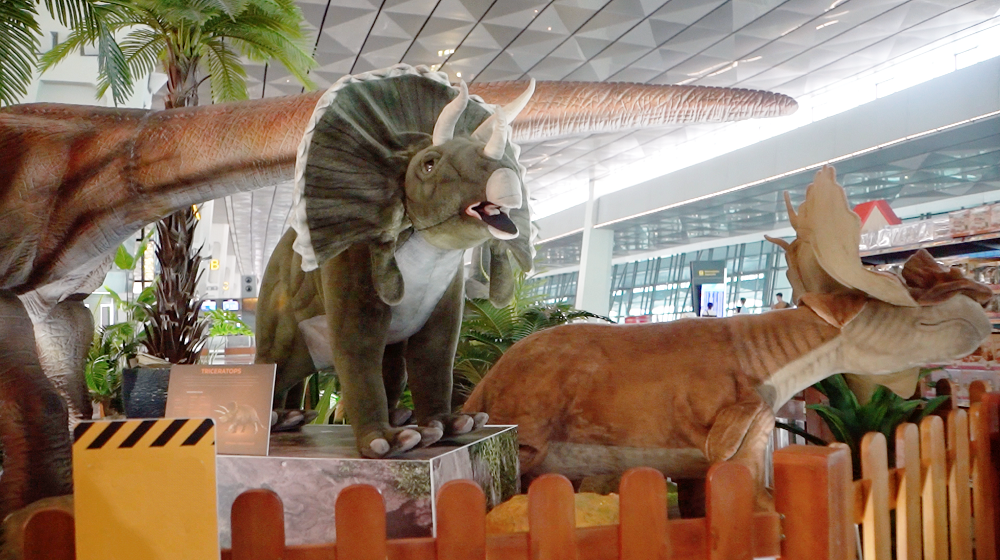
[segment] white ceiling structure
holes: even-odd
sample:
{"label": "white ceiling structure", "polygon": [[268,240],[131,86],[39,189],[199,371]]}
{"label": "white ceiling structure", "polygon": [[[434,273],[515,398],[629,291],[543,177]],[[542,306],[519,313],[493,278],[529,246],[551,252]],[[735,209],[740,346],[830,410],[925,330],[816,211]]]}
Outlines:
{"label": "white ceiling structure", "polygon": [[[1000,12],[1000,0],[366,0],[298,0],[315,33],[315,56],[319,66],[311,75],[321,88],[344,76],[401,63],[437,66],[456,81],[479,82],[522,79],[707,85],[771,90],[798,98],[808,96],[994,20]],[[630,166],[658,161],[671,149],[725,125],[686,125],[550,141],[521,146],[534,206],[544,216],[587,200],[590,179],[599,179],[617,189],[616,176]],[[284,229],[291,200],[290,184],[234,196],[226,205],[234,243],[244,274],[262,275],[266,260]],[[249,67],[251,96],[272,97],[302,92],[281,66]]]}

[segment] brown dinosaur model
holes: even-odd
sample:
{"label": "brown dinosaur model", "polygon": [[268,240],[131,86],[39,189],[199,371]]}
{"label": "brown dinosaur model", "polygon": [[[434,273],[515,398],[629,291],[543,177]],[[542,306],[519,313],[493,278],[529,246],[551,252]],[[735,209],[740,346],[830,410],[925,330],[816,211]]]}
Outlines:
{"label": "brown dinosaur model", "polygon": [[[291,97],[157,112],[52,104],[38,104],[0,108],[0,440],[4,448],[4,475],[0,481],[0,516],[42,497],[69,492],[70,441],[67,429],[67,401],[74,417],[88,417],[90,405],[82,375],[83,360],[92,338],[92,320],[80,299],[101,285],[117,246],[141,227],[186,206],[242,191],[291,182],[302,134],[323,92]],[[595,83],[578,106],[561,90],[540,82],[535,97],[538,107],[529,106],[512,134],[521,141],[544,140],[547,133],[572,134],[600,131],[619,114],[629,114],[631,124],[649,126],[671,122],[718,121],[790,114],[796,103],[783,95],[741,90]],[[501,88],[491,102],[508,102],[524,87]],[[580,114],[602,114],[591,129]],[[639,109],[628,101],[638,94],[648,101]],[[546,123],[531,128],[529,122]]]}
{"label": "brown dinosaur model", "polygon": [[577,479],[593,475],[613,475],[643,463],[676,478],[703,478],[711,463],[730,460],[750,468],[758,485],[757,508],[768,509],[772,506],[763,478],[765,446],[774,425],[774,413],[796,393],[837,372],[881,376],[931,362],[945,361],[969,354],[990,334],[991,326],[982,306],[992,296],[989,287],[964,279],[959,271],[942,269],[925,250],[908,259],[901,278],[863,269],[858,254],[860,221],[850,208],[830,166],[818,172],[797,217],[789,202],[787,206],[799,238],[788,247],[789,275],[799,308],[723,319],[687,319],[666,323],[626,325],[577,324],[552,328],[532,335],[509,349],[471,395],[465,409],[488,412],[493,422],[518,425],[522,473],[530,477],[552,471]]}

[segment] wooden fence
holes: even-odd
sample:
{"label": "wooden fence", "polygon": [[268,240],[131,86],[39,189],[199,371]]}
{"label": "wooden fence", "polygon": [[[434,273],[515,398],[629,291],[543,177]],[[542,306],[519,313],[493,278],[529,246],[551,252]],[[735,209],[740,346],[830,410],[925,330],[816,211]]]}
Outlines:
{"label": "wooden fence", "polygon": [[[1000,560],[997,535],[1000,531],[1000,394],[979,395],[969,412],[953,409],[944,423],[939,416],[928,417],[919,427],[906,423],[896,431],[896,468],[889,469],[885,436],[869,433],[862,442],[862,480],[852,481],[851,455],[846,446],[791,446],[774,453],[775,513],[753,512],[752,479],[744,466],[728,463],[713,466],[706,481],[706,518],[667,520],[665,480],[659,472],[646,468],[632,470],[621,479],[619,525],[575,529],[573,486],[558,474],[539,477],[528,490],[529,532],[487,536],[485,532],[485,499],[479,487],[470,481],[452,481],[442,487],[437,502],[437,538],[386,539],[384,502],[376,489],[366,485],[349,486],[337,497],[335,521],[338,542],[318,545],[285,546],[282,501],[266,489],[249,491],[237,498],[232,511],[232,549],[223,551],[222,560],[523,560],[672,559],[738,560],[775,555],[792,560],[846,560],[856,557],[856,523],[861,527],[865,560],[892,559],[891,509],[896,510],[895,559],[972,559],[973,545],[977,560]],[[24,536],[25,560],[73,560],[72,518],[65,513],[43,509],[26,522]]]}

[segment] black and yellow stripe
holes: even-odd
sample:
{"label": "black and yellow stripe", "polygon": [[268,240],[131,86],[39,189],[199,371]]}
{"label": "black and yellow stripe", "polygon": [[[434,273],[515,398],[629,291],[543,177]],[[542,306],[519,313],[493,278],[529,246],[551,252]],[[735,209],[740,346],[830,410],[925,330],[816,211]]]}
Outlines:
{"label": "black and yellow stripe", "polygon": [[74,450],[124,449],[139,448],[167,448],[215,445],[214,423],[213,419],[160,419],[158,420],[122,420],[87,422],[79,424],[74,431]]}
{"label": "black and yellow stripe", "polygon": [[218,514],[217,505],[215,425],[212,419],[195,419],[119,420],[81,423],[74,430],[73,459],[74,505],[76,513],[76,555],[82,559],[147,559],[154,550],[159,560],[219,559]]}

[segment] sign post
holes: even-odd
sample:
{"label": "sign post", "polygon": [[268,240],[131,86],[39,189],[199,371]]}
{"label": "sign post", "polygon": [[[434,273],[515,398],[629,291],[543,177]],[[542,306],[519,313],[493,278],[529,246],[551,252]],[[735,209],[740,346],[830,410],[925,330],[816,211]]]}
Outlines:
{"label": "sign post", "polygon": [[[726,261],[720,260],[718,261],[695,261],[691,263],[691,280],[693,307],[697,316],[701,316],[702,300],[702,286],[705,284],[725,284],[726,280]],[[713,302],[718,308],[717,313],[722,314],[722,302]]]}

